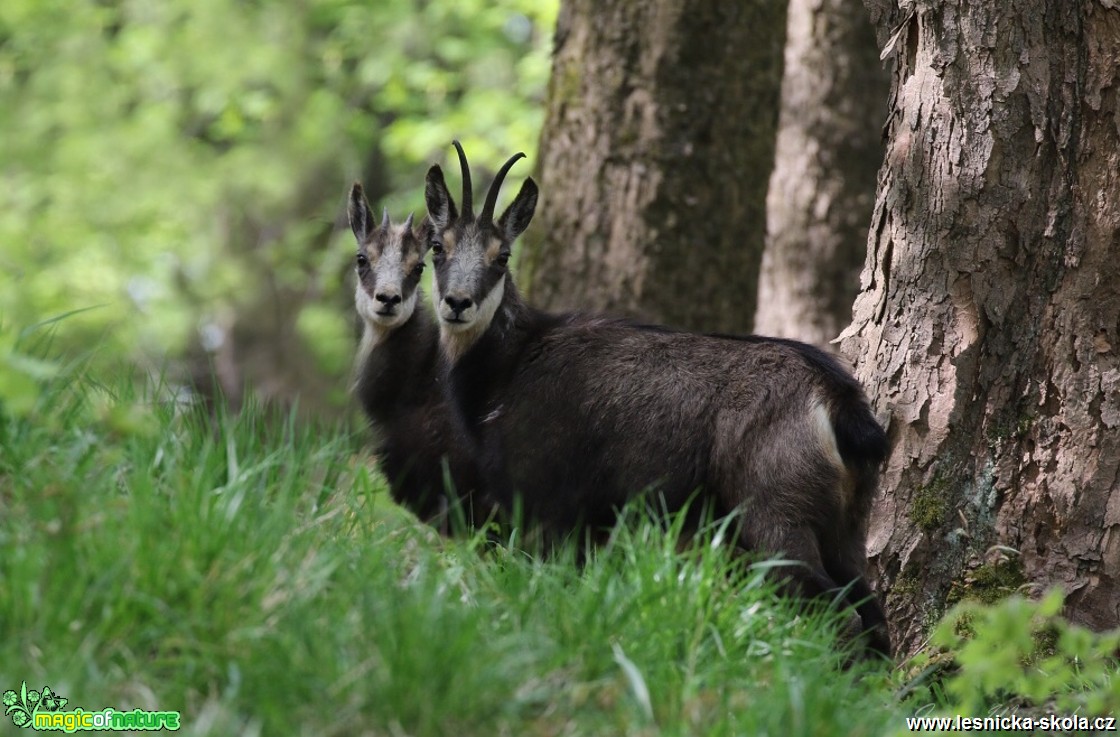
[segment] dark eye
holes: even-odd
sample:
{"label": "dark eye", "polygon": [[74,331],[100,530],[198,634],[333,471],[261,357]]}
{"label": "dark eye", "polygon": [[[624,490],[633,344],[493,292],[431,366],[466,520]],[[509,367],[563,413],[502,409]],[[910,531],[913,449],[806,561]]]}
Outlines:
{"label": "dark eye", "polygon": [[430,244],[431,249],[433,253],[437,255],[443,254],[444,250],[443,244],[440,241],[433,239]]}
{"label": "dark eye", "polygon": [[507,266],[510,258],[510,252],[500,252],[496,259],[496,262],[499,266],[503,267]]}
{"label": "dark eye", "polygon": [[421,275],[425,267],[425,263],[421,262],[414,267],[412,271],[413,276],[418,277]]}
{"label": "dark eye", "polygon": [[370,263],[368,257],[362,253],[357,253],[357,267],[360,271],[368,268]]}

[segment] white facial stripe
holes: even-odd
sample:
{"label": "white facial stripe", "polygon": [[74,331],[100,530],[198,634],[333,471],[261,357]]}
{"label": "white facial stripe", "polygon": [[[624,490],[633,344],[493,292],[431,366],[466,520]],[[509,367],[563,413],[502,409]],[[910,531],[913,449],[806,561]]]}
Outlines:
{"label": "white facial stripe", "polygon": [[374,294],[381,294],[389,297],[396,296],[403,296],[403,289],[404,275],[399,264],[392,264],[380,262],[374,270]]}
{"label": "white facial stripe", "polygon": [[475,321],[484,326],[483,328],[488,327],[496,312],[502,300],[504,293],[504,286],[506,277],[503,275],[493,289],[487,294],[482,303],[477,310],[477,316]]}
{"label": "white facial stripe", "polygon": [[399,293],[401,286],[402,279],[401,266],[402,246],[399,238],[393,236],[377,260],[375,270],[376,282],[379,292],[385,288],[395,288]]}
{"label": "white facial stripe", "polygon": [[477,287],[479,276],[481,270],[476,266],[483,260],[481,250],[478,246],[477,239],[464,239],[450,259],[447,265],[447,282],[450,289],[463,292],[469,295],[473,295]]}
{"label": "white facial stripe", "polygon": [[448,285],[454,285],[455,290],[471,294],[474,292],[475,285],[477,280],[473,271],[464,269],[459,258],[448,264]]}
{"label": "white facial stripe", "polygon": [[404,268],[403,238],[409,231],[401,224],[395,227],[390,233],[388,242],[376,261],[374,271],[376,288],[377,292],[392,295],[402,295],[406,275]]}
{"label": "white facial stripe", "polygon": [[399,320],[394,326],[395,327],[407,321],[412,315],[418,300],[418,290],[414,290],[403,302],[398,308]]}

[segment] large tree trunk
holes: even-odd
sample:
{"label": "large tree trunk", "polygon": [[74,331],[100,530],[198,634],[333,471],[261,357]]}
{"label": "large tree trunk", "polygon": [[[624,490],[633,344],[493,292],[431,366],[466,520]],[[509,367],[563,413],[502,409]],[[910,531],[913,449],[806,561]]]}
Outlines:
{"label": "large tree trunk", "polygon": [[717,3],[706,0],[564,0],[559,17],[547,115],[540,150],[543,203],[525,243],[519,269],[532,301],[544,307],[611,310],[694,329],[747,331],[752,325],[764,231],[764,199],[773,157],[785,15],[783,0]]}
{"label": "large tree trunk", "polygon": [[885,118],[890,78],[882,65],[868,13],[861,3],[844,0],[790,0],[777,148],[767,199],[767,235],[761,270],[755,328],[758,333],[797,339],[816,344],[826,344],[851,322],[852,303],[859,290],[859,274],[866,254],[868,229],[875,197],[876,172],[882,160],[882,125]]}
{"label": "large tree trunk", "polygon": [[1005,0],[906,3],[908,16],[886,0],[867,0],[882,36],[898,60],[886,153],[854,323],[843,343],[888,425],[893,444],[868,542],[873,568],[902,650],[913,649],[945,605],[963,597],[994,598],[1020,587],[1034,591],[1057,585],[1066,591],[1069,616],[1098,629],[1120,622],[1120,243],[1120,13],[1114,0]]}

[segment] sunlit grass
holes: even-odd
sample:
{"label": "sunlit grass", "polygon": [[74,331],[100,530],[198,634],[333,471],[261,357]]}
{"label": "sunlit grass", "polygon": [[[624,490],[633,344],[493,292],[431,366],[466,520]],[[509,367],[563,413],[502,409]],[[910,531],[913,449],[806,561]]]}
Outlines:
{"label": "sunlit grass", "polygon": [[[678,545],[679,527],[657,524],[633,509],[607,545],[579,566],[570,550],[543,560],[476,536],[444,541],[391,503],[358,435],[340,426],[312,426],[258,407],[216,417],[170,400],[162,390],[99,383],[70,368],[48,383],[30,411],[19,419],[0,411],[0,690],[47,687],[70,700],[66,708],[178,710],[189,735],[872,735],[904,733],[904,716],[933,703],[930,688],[909,689],[922,697],[898,702],[899,677],[882,664],[844,666],[849,656],[827,615],[798,613],[776,596],[758,568],[728,554],[714,525],[689,546]],[[0,734],[15,728],[0,718]]]}
{"label": "sunlit grass", "polygon": [[[159,392],[99,385],[78,375],[49,387],[25,419],[3,418],[0,467],[0,688],[47,687],[71,700],[68,707],[180,710],[186,734],[506,734],[838,732],[837,714],[849,714],[844,734],[878,733],[892,718],[884,694],[841,668],[843,656],[827,623],[794,614],[775,598],[767,583],[714,545],[677,552],[673,532],[639,519],[619,529],[610,545],[580,568],[562,553],[545,562],[476,538],[444,541],[391,504],[357,437],[340,427],[308,427],[258,408],[218,417],[162,399]],[[876,716],[850,707],[863,700]]]}

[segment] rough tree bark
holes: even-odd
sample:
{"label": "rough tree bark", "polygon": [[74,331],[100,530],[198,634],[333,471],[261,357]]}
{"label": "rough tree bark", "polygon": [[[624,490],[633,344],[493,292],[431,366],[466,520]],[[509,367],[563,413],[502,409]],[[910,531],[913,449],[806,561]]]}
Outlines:
{"label": "rough tree bark", "polygon": [[884,44],[897,60],[887,146],[855,317],[843,343],[888,425],[893,444],[868,543],[873,568],[902,650],[913,650],[945,605],[961,597],[993,598],[1018,588],[1035,591],[1058,585],[1067,592],[1067,615],[1095,628],[1115,627],[1120,618],[1120,128],[1120,9],[1115,0],[906,1],[867,0]]}
{"label": "rough tree bark", "polygon": [[775,164],[767,197],[767,235],[761,270],[755,332],[792,338],[820,345],[832,340],[850,323],[852,305],[859,288],[859,275],[866,254],[868,229],[875,197],[876,173],[882,160],[882,131],[890,78],[882,65],[868,13],[861,3],[844,0],[790,0]]}
{"label": "rough tree bark", "polygon": [[611,310],[692,329],[747,331],[752,326],[764,230],[764,199],[773,157],[786,3],[782,0],[741,3],[682,0],[627,1],[564,0],[559,15],[547,113],[540,149],[542,205],[526,239],[518,270],[533,302],[545,307]]}

